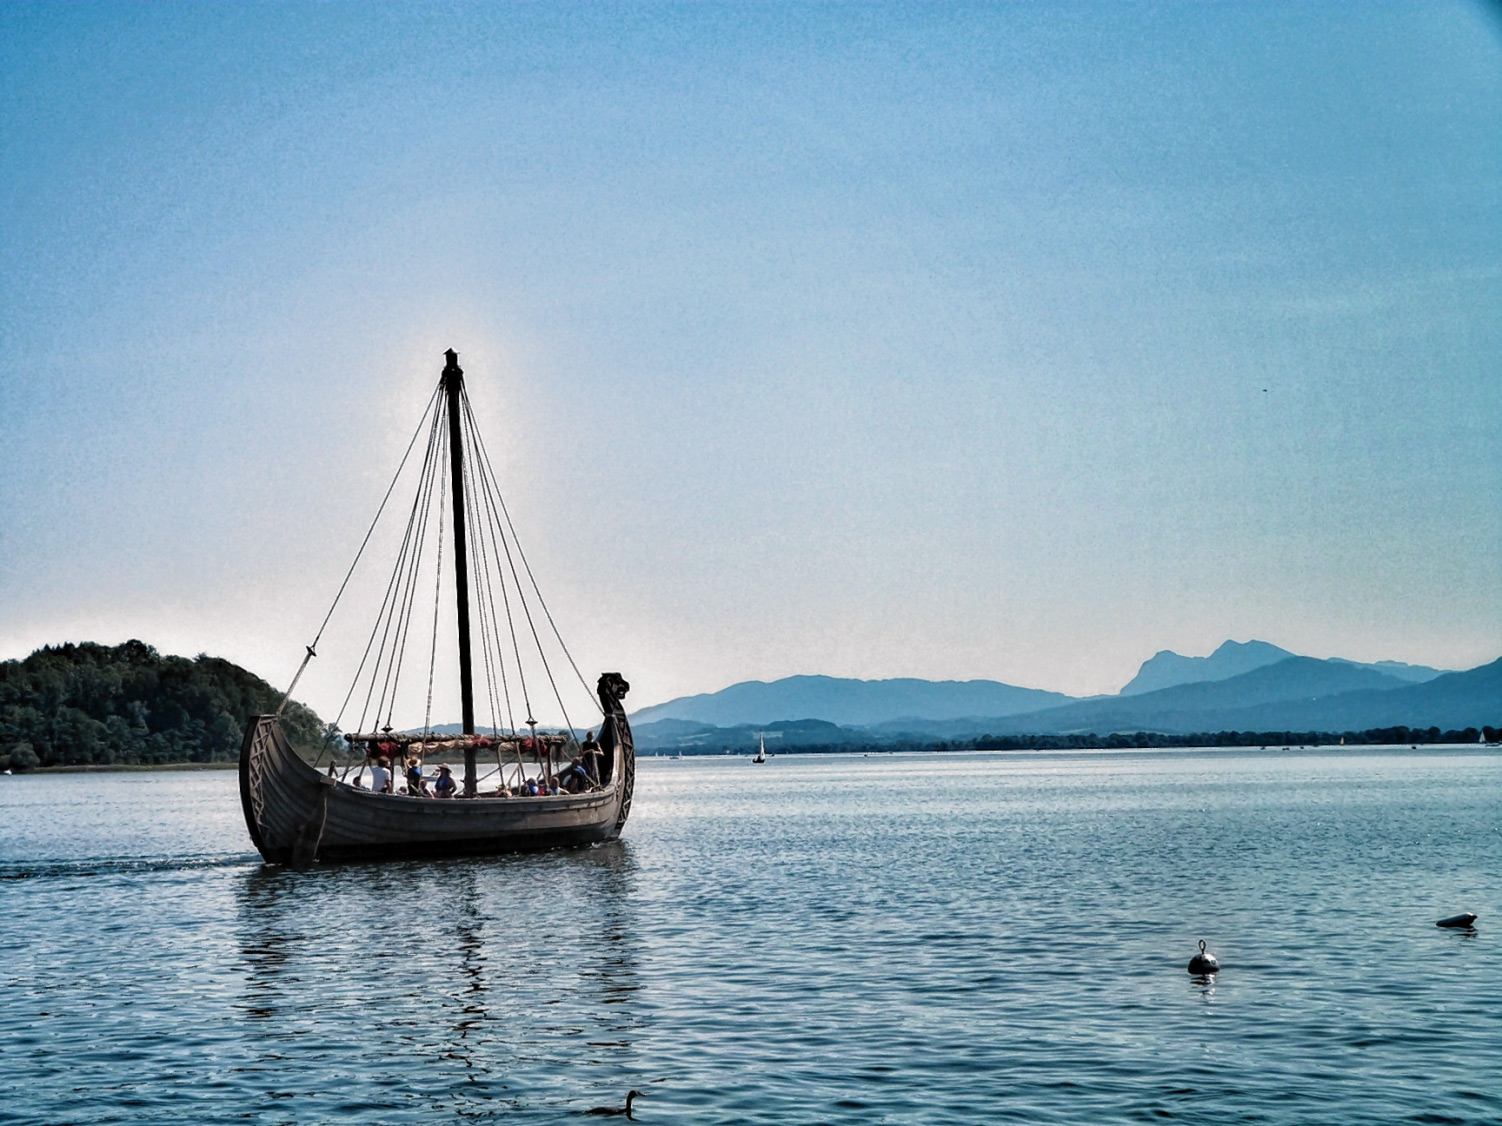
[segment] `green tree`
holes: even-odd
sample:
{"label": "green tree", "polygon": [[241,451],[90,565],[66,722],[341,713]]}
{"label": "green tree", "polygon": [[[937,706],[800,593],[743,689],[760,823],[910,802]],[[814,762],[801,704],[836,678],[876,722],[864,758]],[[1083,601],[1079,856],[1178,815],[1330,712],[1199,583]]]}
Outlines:
{"label": "green tree", "polygon": [[20,742],[11,746],[7,754],[3,756],[3,767],[19,773],[36,768],[41,765],[41,760],[30,743]]}
{"label": "green tree", "polygon": [[[42,765],[233,760],[238,752],[247,717],[276,711],[281,695],[261,678],[230,662],[200,654],[196,659],[162,655],[150,646],[135,640],[113,647],[82,643],[42,648],[21,661],[0,662],[0,749],[26,743]],[[325,743],[325,725],[309,708],[290,700],[282,714],[283,730],[303,754],[315,754]]]}

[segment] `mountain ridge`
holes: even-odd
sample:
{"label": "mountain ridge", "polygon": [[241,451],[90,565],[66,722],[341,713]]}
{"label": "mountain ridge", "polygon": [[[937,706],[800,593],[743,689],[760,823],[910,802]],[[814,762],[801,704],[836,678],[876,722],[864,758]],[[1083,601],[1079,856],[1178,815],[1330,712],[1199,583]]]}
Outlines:
{"label": "mountain ridge", "polygon": [[649,723],[664,719],[681,719],[723,728],[796,719],[817,719],[845,726],[872,727],[900,722],[931,723],[1021,715],[1099,700],[1119,700],[1192,684],[1219,683],[1292,659],[1314,662],[1321,667],[1364,670],[1388,679],[1366,685],[1393,689],[1409,683],[1422,683],[1442,675],[1441,670],[1394,661],[1368,663],[1339,658],[1308,658],[1262,640],[1225,641],[1207,657],[1186,657],[1171,650],[1160,650],[1142,664],[1136,676],[1115,696],[1081,697],[984,679],[931,681],[918,678],[857,679],[805,674],[771,680],[740,681],[715,692],[680,697],[642,708],[631,715],[633,723]]}
{"label": "mountain ridge", "polygon": [[[855,730],[817,720],[779,720],[763,725],[782,745],[832,749],[863,743],[869,747],[922,746],[945,742],[1038,737],[1046,741],[1077,737],[1106,742],[1126,734],[1155,733],[1171,738],[1195,734],[1250,732],[1369,732],[1379,730],[1491,730],[1502,723],[1502,660],[1415,684],[1347,662],[1297,657],[1220,682],[1198,682],[1131,697],[1099,697],[1029,714],[934,721],[898,720]],[[668,719],[645,723],[636,728],[643,748],[740,748],[755,742],[755,731],[748,724],[722,728]],[[1407,741],[1407,735],[1393,734],[1394,740]]]}
{"label": "mountain ridge", "polygon": [[1353,691],[1397,691],[1406,685],[1398,678],[1353,664],[1295,656],[1221,680],[1184,683],[1136,695],[1098,698],[1022,716],[1002,717],[1012,724],[1031,724],[1030,729],[1056,731],[1087,729],[1119,731],[1129,729],[1175,731],[1205,729],[1204,719],[1212,714],[1313,697],[1334,696]]}
{"label": "mountain ridge", "polygon": [[1184,656],[1172,650],[1160,650],[1142,664],[1134,678],[1119,690],[1118,696],[1135,695],[1189,683],[1223,680],[1295,656],[1292,652],[1256,639],[1244,643],[1227,640],[1206,657]]}
{"label": "mountain ridge", "polygon": [[[1275,645],[1254,639],[1246,642],[1225,641],[1207,657],[1186,657],[1172,650],[1161,650],[1142,664],[1136,676],[1119,691],[1118,696],[1129,696],[1190,683],[1225,680],[1299,655]],[[1361,662],[1336,657],[1322,659],[1336,663],[1369,669],[1406,681],[1422,683],[1441,675],[1445,670],[1395,661]]]}
{"label": "mountain ridge", "polygon": [[912,715],[927,718],[953,718],[976,714],[1009,715],[1076,699],[1063,693],[1019,687],[989,680],[931,681],[908,677],[871,680],[798,674],[773,681],[743,681],[716,692],[679,698],[640,709],[631,716],[633,724],[664,719],[683,719],[725,727],[792,719],[817,719],[832,723],[862,726]]}

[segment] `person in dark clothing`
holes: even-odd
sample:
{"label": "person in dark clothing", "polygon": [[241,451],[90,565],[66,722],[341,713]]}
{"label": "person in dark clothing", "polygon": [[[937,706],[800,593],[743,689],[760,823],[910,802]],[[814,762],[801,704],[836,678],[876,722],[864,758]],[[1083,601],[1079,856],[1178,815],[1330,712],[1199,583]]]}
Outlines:
{"label": "person in dark clothing", "polygon": [[601,762],[603,755],[599,744],[595,738],[593,731],[588,731],[585,739],[581,745],[581,757],[584,769],[586,784],[591,788],[597,788],[601,783]]}
{"label": "person in dark clothing", "polygon": [[589,784],[588,770],[582,765],[582,756],[573,759],[557,776],[558,785],[564,791],[570,793],[577,793],[583,791]]}

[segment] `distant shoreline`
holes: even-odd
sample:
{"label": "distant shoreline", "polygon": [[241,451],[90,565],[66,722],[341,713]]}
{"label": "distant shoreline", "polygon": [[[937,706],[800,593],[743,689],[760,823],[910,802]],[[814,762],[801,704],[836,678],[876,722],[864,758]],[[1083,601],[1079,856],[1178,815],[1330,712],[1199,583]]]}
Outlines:
{"label": "distant shoreline", "polygon": [[[1282,745],[1234,744],[1205,744],[1158,746],[1118,746],[1102,745],[1071,747],[976,748],[960,747],[916,748],[873,747],[862,749],[782,750],[768,756],[780,758],[815,757],[867,757],[875,755],[974,754],[1005,754],[1010,755],[1085,752],[1119,753],[1193,751],[1254,751],[1279,754],[1314,751],[1499,749],[1495,743],[1461,742],[1332,743]],[[72,774],[185,771],[191,772],[236,770],[238,761],[216,761],[211,763],[102,764],[38,767],[13,775]],[[680,753],[663,749],[639,751],[636,758],[661,760],[742,758],[751,757],[747,750]],[[428,764],[463,761],[445,756],[432,756],[424,760]]]}
{"label": "distant shoreline", "polygon": [[62,765],[39,767],[20,772],[26,774],[99,773],[177,771],[207,771],[234,770],[238,768],[238,761],[218,761],[206,763],[184,762],[141,764],[108,764]]}

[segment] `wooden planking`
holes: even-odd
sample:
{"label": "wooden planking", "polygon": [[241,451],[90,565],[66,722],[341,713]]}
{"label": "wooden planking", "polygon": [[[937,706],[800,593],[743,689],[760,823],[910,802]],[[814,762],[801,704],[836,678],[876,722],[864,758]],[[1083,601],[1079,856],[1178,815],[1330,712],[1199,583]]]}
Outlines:
{"label": "wooden planking", "polygon": [[243,804],[252,838],[268,862],[287,863],[304,839],[304,853],[316,838],[316,857],[326,859],[369,857],[397,854],[495,852],[562,844],[584,844],[617,836],[629,809],[629,787],[619,783],[633,776],[629,735],[618,742],[611,759],[613,785],[596,794],[539,798],[439,799],[377,794],[338,785],[299,759],[272,716],[255,717],[242,745],[241,779]]}

